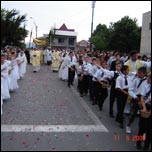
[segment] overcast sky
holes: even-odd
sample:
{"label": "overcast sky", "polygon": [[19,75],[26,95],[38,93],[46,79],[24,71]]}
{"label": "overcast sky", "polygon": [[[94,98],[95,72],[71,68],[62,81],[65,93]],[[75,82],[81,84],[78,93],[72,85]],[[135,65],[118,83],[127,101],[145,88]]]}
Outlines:
{"label": "overcast sky", "polygon": [[[90,36],[91,32],[91,24],[92,12],[91,1],[1,1],[1,8],[5,8],[9,10],[13,9],[13,8],[19,11],[21,16],[22,15],[27,14],[26,29],[30,31],[32,30],[33,32],[33,39],[36,35],[35,28],[33,21],[30,17],[34,17],[33,18],[35,22],[38,27],[38,37],[43,36],[43,34],[48,34],[50,29],[55,25],[56,28],[60,28],[60,26],[64,23],[66,24],[67,28],[71,29],[75,29],[75,31],[79,33],[78,34],[77,40],[79,41],[83,39],[87,40]],[[96,26],[101,23],[102,24],[106,24],[108,28],[110,24],[111,21],[113,23],[118,21],[119,20],[123,17],[127,15],[132,18],[136,18],[139,26],[142,26],[142,19],[143,13],[150,11],[151,11],[151,1],[96,1],[94,13],[94,20],[93,29],[96,29]],[[29,36],[28,36],[25,41],[29,43]]]}

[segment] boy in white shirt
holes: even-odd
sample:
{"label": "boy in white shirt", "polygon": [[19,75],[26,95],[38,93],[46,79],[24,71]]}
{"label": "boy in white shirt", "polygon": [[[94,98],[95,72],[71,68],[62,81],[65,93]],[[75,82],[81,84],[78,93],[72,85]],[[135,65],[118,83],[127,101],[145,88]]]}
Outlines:
{"label": "boy in white shirt", "polygon": [[119,76],[118,77],[116,80],[116,85],[115,89],[116,87],[117,97],[117,110],[116,121],[120,123],[120,128],[121,128],[125,127],[123,125],[123,113],[125,106],[128,96],[129,80],[128,74],[129,72],[129,67],[126,65],[124,65],[121,68],[121,72],[123,73]]}

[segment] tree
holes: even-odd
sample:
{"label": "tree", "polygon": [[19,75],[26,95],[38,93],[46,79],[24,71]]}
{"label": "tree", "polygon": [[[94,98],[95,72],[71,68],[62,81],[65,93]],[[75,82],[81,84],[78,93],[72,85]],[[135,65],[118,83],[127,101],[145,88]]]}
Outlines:
{"label": "tree", "polygon": [[122,52],[124,51],[129,53],[129,51],[134,50],[139,50],[140,46],[141,28],[142,27],[138,27],[136,19],[132,19],[127,16],[126,16],[121,19],[121,20],[114,23],[110,23],[110,25],[108,29],[107,26],[103,24],[99,24],[96,28],[91,39],[90,40],[95,46],[95,50],[119,50],[117,51]]}
{"label": "tree", "polygon": [[52,48],[54,45],[54,43],[56,31],[55,24],[54,27],[53,26],[49,32],[48,37],[48,45],[49,43]]}
{"label": "tree", "polygon": [[113,24],[112,23],[110,28],[111,34],[111,36],[109,46],[110,44],[111,49],[115,50],[115,49],[121,52],[124,52],[122,51],[128,52],[132,50],[139,50],[140,46],[140,40],[141,32],[141,28],[137,26],[137,21],[138,20],[129,18],[129,16],[125,16],[119,21]]}
{"label": "tree", "polygon": [[110,35],[109,30],[105,24],[101,25],[103,24],[99,24],[96,28],[96,29],[93,34],[92,37],[91,41],[95,46],[95,50],[107,50],[109,46],[109,37]]}
{"label": "tree", "polygon": [[24,40],[26,36],[27,38],[28,31],[24,28],[26,27],[21,27],[21,24],[25,22],[26,20],[26,15],[19,15],[19,11],[18,11],[14,9],[10,10],[12,11],[6,10],[2,8],[1,11],[1,43],[2,47],[6,46],[7,45],[11,45],[18,46],[22,47],[24,44]]}

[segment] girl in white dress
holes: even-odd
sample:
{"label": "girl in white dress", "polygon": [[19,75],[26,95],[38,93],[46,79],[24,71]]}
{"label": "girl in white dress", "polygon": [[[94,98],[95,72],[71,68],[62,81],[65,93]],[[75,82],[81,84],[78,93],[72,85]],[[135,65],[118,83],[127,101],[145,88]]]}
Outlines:
{"label": "girl in white dress", "polygon": [[8,82],[8,66],[6,62],[5,61],[5,55],[2,54],[1,57],[1,85],[2,91],[1,89],[2,99],[9,99],[10,97],[9,87]]}

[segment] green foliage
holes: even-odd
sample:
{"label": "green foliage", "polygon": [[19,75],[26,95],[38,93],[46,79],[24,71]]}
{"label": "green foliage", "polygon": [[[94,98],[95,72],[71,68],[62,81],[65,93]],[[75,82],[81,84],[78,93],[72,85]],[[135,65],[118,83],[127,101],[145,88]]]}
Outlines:
{"label": "green foliage", "polygon": [[111,23],[108,29],[106,26],[107,25],[102,24],[104,25],[99,24],[93,34],[91,41],[95,46],[96,50],[117,50],[121,52],[125,51],[128,52],[132,50],[139,50],[140,46],[141,28],[137,26],[137,21],[136,19],[132,19],[127,16],[126,16],[121,19],[122,20],[115,22],[117,23]]}
{"label": "green foliage", "polygon": [[19,15],[19,13],[18,11],[14,9],[10,11],[8,10],[6,10],[2,8],[1,11],[1,44],[3,48],[4,46],[9,45],[20,46],[22,47],[24,42],[23,42],[25,37],[27,37],[28,31],[24,28],[26,27],[21,27],[21,24],[25,22],[26,20],[26,15]]}
{"label": "green foliage", "polygon": [[109,30],[106,25],[102,24],[104,25],[99,24],[93,34],[91,41],[94,45],[95,43],[95,49],[98,50],[107,50],[109,45],[108,41],[109,39],[109,35],[110,37],[109,32]]}
{"label": "green foliage", "polygon": [[54,27],[53,26],[49,32],[48,37],[48,43],[50,43],[52,47],[53,45],[54,47],[54,42],[56,33],[55,24]]}

